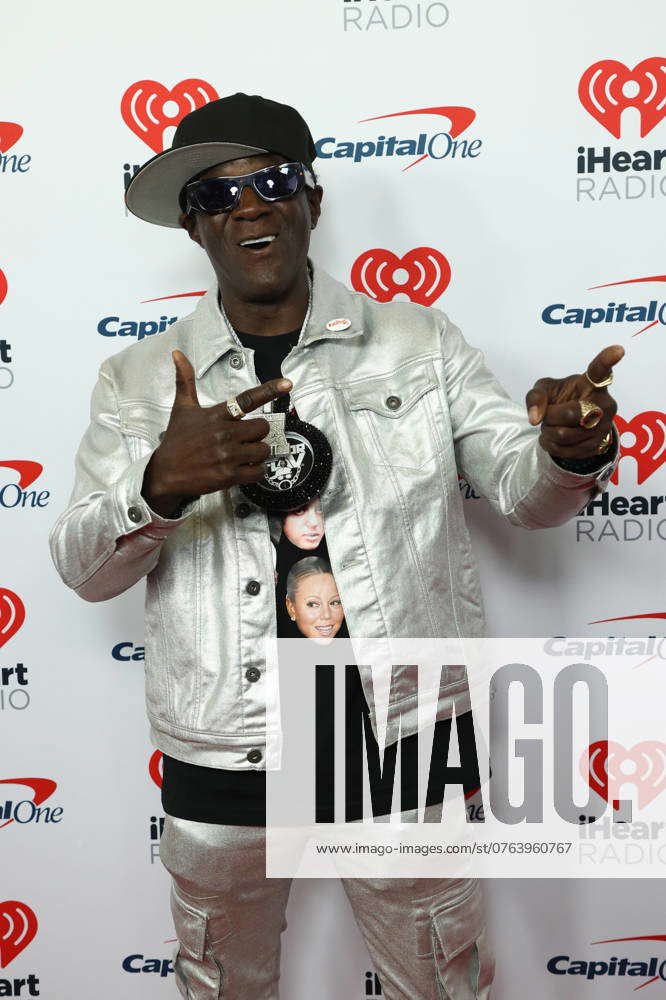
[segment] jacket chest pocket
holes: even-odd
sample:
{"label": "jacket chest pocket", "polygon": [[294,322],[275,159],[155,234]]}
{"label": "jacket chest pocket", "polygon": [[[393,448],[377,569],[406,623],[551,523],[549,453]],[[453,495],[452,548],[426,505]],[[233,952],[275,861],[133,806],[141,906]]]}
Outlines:
{"label": "jacket chest pocket", "polygon": [[389,374],[377,376],[343,387],[343,393],[356,426],[364,440],[371,462],[378,465],[413,470],[417,470],[441,453],[443,447],[441,434],[438,429],[438,415],[441,411],[437,380],[432,363],[423,361],[402,366]]}
{"label": "jacket chest pocket", "polygon": [[133,461],[151,452],[157,447],[166,428],[170,417],[171,407],[143,400],[134,400],[121,403],[119,407],[122,432],[126,440]]}

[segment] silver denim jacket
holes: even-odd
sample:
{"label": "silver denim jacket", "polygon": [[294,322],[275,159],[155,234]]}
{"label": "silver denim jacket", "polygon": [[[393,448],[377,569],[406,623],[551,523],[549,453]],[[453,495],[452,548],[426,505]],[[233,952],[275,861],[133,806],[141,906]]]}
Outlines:
{"label": "silver denim jacket", "polygon": [[[378,304],[314,267],[312,311],[300,339],[283,363],[283,374],[293,380],[292,400],[301,418],[319,427],[331,441],[334,469],[321,495],[330,559],[352,637],[478,637],[484,634],[484,617],[477,571],[464,516],[459,474],[514,524],[534,530],[567,522],[608,482],[614,463],[590,477],[563,471],[538,444],[538,430],[529,425],[524,407],[511,400],[455,325],[439,310],[402,302]],[[91,421],[77,453],[75,485],[70,503],[50,533],[52,556],[63,581],[88,602],[115,597],[146,576],[146,699],[153,743],[165,753],[193,764],[235,769],[264,768],[266,707],[264,638],[275,634],[274,567],[268,516],[246,501],[238,487],[201,497],[179,519],[166,520],[153,513],[141,495],[144,470],[167,425],[176,387],[171,351],[178,347],[193,363],[201,405],[214,405],[256,384],[252,350],[244,349],[219,310],[216,285],[201,299],[195,311],[158,336],[138,342],[103,363],[92,399]],[[398,686],[391,711],[402,712],[403,735],[416,723],[407,709],[414,696],[410,672]],[[441,715],[462,690],[460,674],[452,675],[441,690]],[[330,327],[329,321],[343,318],[351,322]]]}

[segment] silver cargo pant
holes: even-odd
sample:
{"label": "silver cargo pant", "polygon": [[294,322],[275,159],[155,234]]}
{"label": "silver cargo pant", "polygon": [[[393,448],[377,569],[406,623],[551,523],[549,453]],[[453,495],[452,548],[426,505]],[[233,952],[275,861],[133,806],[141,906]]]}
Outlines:
{"label": "silver cargo pant", "polygon": [[[241,827],[193,822],[167,816],[160,848],[160,858],[172,877],[172,912],[179,942],[174,963],[176,983],[183,997],[194,1000],[277,1000],[279,993],[280,936],[286,925],[285,914],[292,879],[267,879],[265,875],[265,830],[260,827]],[[379,977],[385,1000],[489,1000],[494,964],[487,945],[479,881],[459,879],[347,879],[341,880]]]}

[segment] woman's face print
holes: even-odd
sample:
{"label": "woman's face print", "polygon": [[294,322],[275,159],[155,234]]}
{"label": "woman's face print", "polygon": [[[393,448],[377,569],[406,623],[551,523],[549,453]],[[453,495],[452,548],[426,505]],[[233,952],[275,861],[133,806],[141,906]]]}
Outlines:
{"label": "woman's face print", "polygon": [[297,547],[304,550],[311,550],[317,548],[324,534],[324,522],[320,500],[318,496],[305,507],[285,515],[283,523],[283,530],[286,537]]}
{"label": "woman's face print", "polygon": [[293,601],[287,596],[286,602],[288,614],[295,620],[301,633],[306,637],[321,641],[329,640],[335,637],[341,626],[345,616],[333,574],[316,572],[299,579]]}

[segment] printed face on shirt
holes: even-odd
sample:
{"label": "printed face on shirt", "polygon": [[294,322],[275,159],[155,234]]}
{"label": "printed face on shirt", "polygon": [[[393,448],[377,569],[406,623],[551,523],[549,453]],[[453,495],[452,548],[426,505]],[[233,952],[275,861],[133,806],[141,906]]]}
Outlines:
{"label": "printed face on shirt", "polygon": [[291,512],[284,517],[283,530],[286,537],[296,546],[301,549],[307,550],[316,549],[324,534],[324,522],[320,500],[317,496],[305,507],[299,510]]}
{"label": "printed face on shirt", "polygon": [[286,602],[287,610],[290,616],[295,619],[298,629],[306,637],[324,642],[333,638],[339,630],[344,619],[344,613],[333,574],[329,572],[315,572],[299,579],[292,599],[287,595]]}

